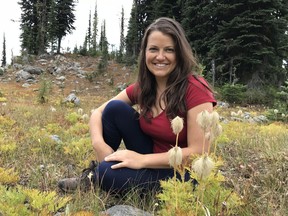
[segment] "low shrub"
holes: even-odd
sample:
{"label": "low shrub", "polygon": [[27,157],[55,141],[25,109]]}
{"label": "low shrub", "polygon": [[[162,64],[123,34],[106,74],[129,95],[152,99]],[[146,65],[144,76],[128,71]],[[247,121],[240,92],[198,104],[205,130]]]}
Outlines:
{"label": "low shrub", "polygon": [[232,104],[242,104],[245,97],[245,93],[247,89],[245,85],[237,84],[233,85],[229,84],[225,84],[225,85],[221,87],[220,92],[220,94],[222,98],[222,100],[224,100]]}

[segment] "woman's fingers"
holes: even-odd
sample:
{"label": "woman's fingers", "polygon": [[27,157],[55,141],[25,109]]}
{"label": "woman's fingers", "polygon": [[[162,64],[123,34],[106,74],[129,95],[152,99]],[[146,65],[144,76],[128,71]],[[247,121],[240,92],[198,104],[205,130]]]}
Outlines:
{"label": "woman's fingers", "polygon": [[120,150],[118,151],[117,151],[105,157],[105,161],[122,161],[121,158],[123,159],[123,151],[125,150]]}
{"label": "woman's fingers", "polygon": [[123,168],[125,167],[133,169],[137,169],[141,168],[141,163],[139,162],[140,160],[140,155],[137,153],[133,151],[127,150],[119,150],[107,156],[104,160],[108,162],[115,161],[120,163],[115,164],[110,167],[113,169]]}
{"label": "woman's fingers", "polygon": [[111,169],[117,169],[125,167],[124,164],[124,162],[120,162],[111,166]]}

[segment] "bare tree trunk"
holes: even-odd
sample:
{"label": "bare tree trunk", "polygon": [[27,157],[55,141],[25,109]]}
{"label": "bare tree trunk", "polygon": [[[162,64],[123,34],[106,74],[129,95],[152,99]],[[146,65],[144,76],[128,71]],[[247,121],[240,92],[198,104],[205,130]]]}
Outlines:
{"label": "bare tree trunk", "polygon": [[60,36],[58,39],[57,54],[60,54],[61,46],[61,42],[62,38]]}

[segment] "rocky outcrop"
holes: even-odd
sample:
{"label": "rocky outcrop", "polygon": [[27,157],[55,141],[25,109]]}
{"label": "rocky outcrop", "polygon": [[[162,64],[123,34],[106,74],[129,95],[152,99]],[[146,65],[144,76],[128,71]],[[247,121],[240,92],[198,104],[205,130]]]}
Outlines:
{"label": "rocky outcrop", "polygon": [[151,216],[153,215],[149,213],[134,207],[127,205],[117,205],[110,208],[104,212],[102,212],[103,215],[116,216]]}

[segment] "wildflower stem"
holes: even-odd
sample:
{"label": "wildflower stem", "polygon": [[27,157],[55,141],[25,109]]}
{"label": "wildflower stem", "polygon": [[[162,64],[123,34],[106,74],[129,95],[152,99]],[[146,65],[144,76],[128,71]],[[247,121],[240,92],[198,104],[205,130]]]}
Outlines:
{"label": "wildflower stem", "polygon": [[[175,166],[174,169],[174,179],[175,187],[174,185],[175,189],[174,187],[176,198],[175,203],[176,201],[176,211],[178,208],[178,198],[177,183],[177,176],[176,178],[177,173],[176,172],[177,166]],[[176,140],[175,147],[179,147],[178,146],[179,133],[177,133],[176,136]],[[175,165],[176,163],[176,156],[175,158]],[[178,149],[177,149],[178,151],[180,150]]]}
{"label": "wildflower stem", "polygon": [[[176,136],[176,142],[175,147],[178,147],[178,143],[179,133],[177,133]],[[176,182],[176,167],[174,167],[174,176]],[[176,157],[175,156],[174,161],[175,159],[174,164],[176,164]],[[179,150],[178,148],[177,150]]]}
{"label": "wildflower stem", "polygon": [[208,152],[207,150],[208,155],[210,155],[211,145],[211,143],[209,141]]}
{"label": "wildflower stem", "polygon": [[204,155],[205,149],[205,129],[204,132],[203,138],[202,149],[202,155]]}
{"label": "wildflower stem", "polygon": [[199,195],[197,195],[196,206],[196,213],[195,211],[196,215],[195,213],[196,216],[198,215],[199,201]]}

